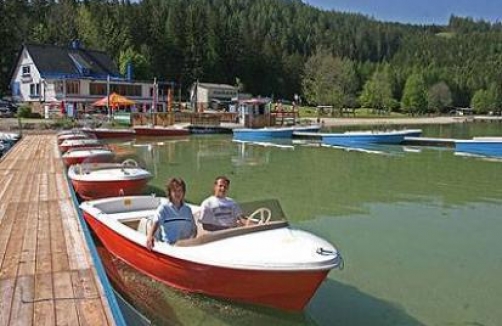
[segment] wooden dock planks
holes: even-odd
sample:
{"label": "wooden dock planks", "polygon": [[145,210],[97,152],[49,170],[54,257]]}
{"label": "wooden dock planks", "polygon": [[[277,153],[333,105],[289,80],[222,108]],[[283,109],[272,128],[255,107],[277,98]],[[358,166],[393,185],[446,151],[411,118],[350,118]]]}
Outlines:
{"label": "wooden dock planks", "polygon": [[114,324],[107,300],[103,293],[79,224],[64,174],[64,167],[59,157],[55,135],[26,135],[0,163],[0,326],[7,325],[109,325]]}

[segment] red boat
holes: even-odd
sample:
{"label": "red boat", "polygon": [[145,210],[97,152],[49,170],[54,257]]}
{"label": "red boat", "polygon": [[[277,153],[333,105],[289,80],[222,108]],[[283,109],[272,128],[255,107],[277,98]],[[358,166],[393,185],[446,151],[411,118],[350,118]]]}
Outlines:
{"label": "red boat", "polygon": [[62,143],[63,141],[68,140],[90,139],[93,138],[92,135],[88,135],[84,133],[73,133],[69,134],[66,134],[60,135],[57,137],[58,145]]}
{"label": "red boat", "polygon": [[99,140],[86,138],[87,139],[74,139],[64,140],[59,146],[60,151],[63,153],[73,148],[91,147],[95,147],[103,145],[102,144]]}
{"label": "red boat", "polygon": [[[307,232],[291,228],[281,214],[271,213],[271,208],[267,206],[259,208],[248,218],[253,221],[250,225],[212,232],[202,230],[198,224],[199,230],[196,238],[179,241],[173,245],[156,240],[152,252],[146,248],[146,232],[151,218],[160,202],[167,199],[147,196],[109,198],[86,202],[80,205],[85,219],[107,249],[114,255],[141,272],[172,287],[189,292],[200,293],[225,299],[294,311],[302,310],[326,277],[331,269],[342,266],[343,261],[337,249],[325,240]],[[192,206],[193,216],[198,216],[198,207]]]}
{"label": "red boat", "polygon": [[67,151],[61,156],[63,160],[65,165],[68,166],[76,164],[87,163],[102,163],[111,162],[115,156],[115,153],[111,150],[105,147],[81,147],[79,148],[74,148]]}
{"label": "red boat", "polygon": [[142,193],[152,176],[148,171],[141,168],[132,160],[126,160],[122,163],[106,163],[84,164],[73,165],[68,168],[68,176],[71,180],[73,187],[82,199],[87,200],[109,197],[128,195],[137,195]]}
{"label": "red boat", "polygon": [[147,126],[133,126],[136,136],[185,136],[190,134],[190,130],[182,128],[167,127],[163,127],[153,126],[155,127]]}
{"label": "red boat", "polygon": [[83,129],[84,132],[88,134],[94,135],[96,138],[101,139],[111,139],[118,138],[125,139],[123,138],[130,139],[134,138],[136,134],[134,130],[130,129],[111,129],[101,128],[97,128],[95,129]]}

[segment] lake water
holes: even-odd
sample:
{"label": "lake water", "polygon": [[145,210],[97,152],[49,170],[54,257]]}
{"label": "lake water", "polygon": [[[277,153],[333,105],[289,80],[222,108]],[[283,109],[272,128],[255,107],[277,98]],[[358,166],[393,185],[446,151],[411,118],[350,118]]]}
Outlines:
{"label": "lake water", "polygon": [[[198,204],[211,193],[214,176],[224,174],[231,178],[230,196],[241,202],[272,198],[278,199],[293,226],[310,231],[327,239],[338,246],[345,259],[345,270],[332,270],[303,313],[293,314],[268,309],[239,305],[197,295],[188,295],[168,288],[132,270],[117,260],[111,260],[116,280],[135,306],[153,320],[154,324],[187,325],[502,325],[502,188],[502,161],[457,156],[451,148],[427,148],[387,146],[366,152],[320,147],[313,144],[284,144],[280,147],[235,143],[229,135],[203,135],[174,139],[139,140],[132,142],[114,144],[124,151],[133,151],[141,162],[155,175],[150,191],[161,192],[166,179],[172,176],[182,176],[188,184],[187,200]],[[425,137],[467,138],[485,135],[502,136],[502,124],[468,124],[421,126]]]}

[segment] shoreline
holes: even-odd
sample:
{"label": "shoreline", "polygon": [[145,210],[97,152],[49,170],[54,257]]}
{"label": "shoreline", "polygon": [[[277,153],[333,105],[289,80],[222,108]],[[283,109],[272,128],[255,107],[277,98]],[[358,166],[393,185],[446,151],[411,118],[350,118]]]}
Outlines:
{"label": "shoreline", "polygon": [[[436,117],[421,117],[399,118],[349,118],[338,118],[324,117],[320,119],[323,127],[352,126],[368,126],[372,125],[376,126],[409,125],[445,124],[450,124],[471,122],[478,121],[502,121],[502,117],[466,116],[440,116]],[[41,121],[31,122],[26,120],[22,122],[24,126],[28,125],[29,127],[23,129],[23,133],[32,134],[56,133],[59,129],[48,129],[46,124],[39,122]],[[14,118],[4,118],[0,120],[0,132],[15,132],[19,131],[18,126],[18,120]],[[316,124],[317,118],[299,118],[302,120],[306,120]]]}
{"label": "shoreline", "polygon": [[[321,118],[321,124],[326,127],[347,126],[360,126],[376,125],[380,126],[391,125],[409,125],[432,124],[448,124],[470,122],[475,121],[472,116],[467,117],[463,116],[446,117],[440,116],[442,117],[424,117],[402,118]],[[309,120],[315,123],[317,119],[311,118]]]}

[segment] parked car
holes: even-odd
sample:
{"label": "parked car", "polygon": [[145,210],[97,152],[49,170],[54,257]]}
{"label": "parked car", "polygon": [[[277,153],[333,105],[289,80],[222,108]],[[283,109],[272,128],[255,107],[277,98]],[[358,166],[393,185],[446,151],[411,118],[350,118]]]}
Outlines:
{"label": "parked car", "polygon": [[10,111],[14,113],[16,113],[18,108],[17,104],[13,103],[13,102],[5,100],[0,100],[0,111]]}

